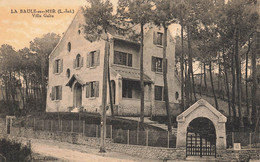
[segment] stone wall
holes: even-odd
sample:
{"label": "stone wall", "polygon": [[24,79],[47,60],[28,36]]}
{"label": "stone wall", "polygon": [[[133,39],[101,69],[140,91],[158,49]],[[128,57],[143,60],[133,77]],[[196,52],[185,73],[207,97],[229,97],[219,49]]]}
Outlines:
{"label": "stone wall", "polygon": [[235,161],[249,161],[251,159],[256,160],[260,160],[260,149],[258,148],[254,148],[256,149],[249,149],[235,150],[229,149],[225,150],[221,150],[217,151],[217,156],[216,156],[218,161],[224,162]]}

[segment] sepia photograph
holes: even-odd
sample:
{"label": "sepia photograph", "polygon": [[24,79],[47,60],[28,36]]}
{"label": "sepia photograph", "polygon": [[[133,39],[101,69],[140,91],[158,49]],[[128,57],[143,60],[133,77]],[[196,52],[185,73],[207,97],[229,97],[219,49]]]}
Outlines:
{"label": "sepia photograph", "polygon": [[260,0],[74,0],[0,0],[0,162],[40,162],[44,161],[71,162],[183,162],[187,161],[200,162],[260,162],[260,17]]}

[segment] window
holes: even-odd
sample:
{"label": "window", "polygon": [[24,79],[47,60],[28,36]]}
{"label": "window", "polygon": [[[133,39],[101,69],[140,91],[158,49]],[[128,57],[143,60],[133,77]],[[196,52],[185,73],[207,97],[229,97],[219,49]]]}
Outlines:
{"label": "window", "polygon": [[72,51],[71,50],[71,44],[72,43],[68,42],[67,47],[68,52]]}
{"label": "window", "polygon": [[175,99],[178,100],[179,98],[179,93],[177,91],[175,94]]}
{"label": "window", "polygon": [[51,96],[52,100],[62,100],[62,86],[60,85],[58,86],[56,86],[52,87],[52,91]]}
{"label": "window", "polygon": [[78,30],[78,34],[80,35],[81,31],[82,30]]}
{"label": "window", "polygon": [[258,84],[260,84],[260,76],[258,76],[257,79]]}
{"label": "window", "polygon": [[67,69],[66,75],[68,79],[70,76],[70,69]]}
{"label": "window", "polygon": [[159,45],[162,46],[163,44],[163,33],[159,32],[155,33],[157,32],[154,32],[153,37],[153,42],[155,45]]}
{"label": "window", "polygon": [[100,62],[100,52],[98,49],[97,51],[93,51],[89,53],[88,52],[87,61],[87,67],[89,68],[90,67],[94,67],[99,66]]}
{"label": "window", "polygon": [[154,90],[155,95],[154,93],[155,99],[156,100],[162,101],[163,99],[163,87],[161,86],[155,86],[155,92]]}
{"label": "window", "polygon": [[58,59],[54,61],[53,68],[53,72],[54,74],[58,74],[62,72],[63,68],[63,63],[62,59]]}
{"label": "window", "polygon": [[[157,72],[163,72],[163,59],[158,57],[153,57],[152,55],[152,66],[151,64],[152,71]],[[167,58],[166,60],[166,68],[167,66]],[[167,72],[167,67],[166,70]]]}
{"label": "window", "polygon": [[91,82],[87,82],[86,85],[86,98],[97,97],[99,97],[99,83],[98,81],[95,81]]}
{"label": "window", "polygon": [[132,98],[132,94],[133,84],[132,86],[131,81],[125,80],[123,80],[122,83],[123,84],[122,89],[122,97],[127,98]]}
{"label": "window", "polygon": [[124,53],[125,52],[114,51],[114,64],[122,65],[127,66],[133,67],[132,66],[132,54]]}

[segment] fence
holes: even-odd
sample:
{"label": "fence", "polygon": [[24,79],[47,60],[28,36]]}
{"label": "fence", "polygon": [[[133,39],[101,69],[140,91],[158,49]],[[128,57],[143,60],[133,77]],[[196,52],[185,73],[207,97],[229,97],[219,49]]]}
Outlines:
{"label": "fence", "polygon": [[241,148],[259,148],[260,146],[260,133],[258,132],[228,132],[227,135],[227,146],[228,148],[232,148],[233,147],[233,143],[239,143],[241,144]]}
{"label": "fence", "polygon": [[[176,137],[168,132],[167,131],[147,130],[143,131],[137,130],[113,129],[112,125],[107,125],[106,130],[106,138],[110,138],[112,140],[116,143],[119,143],[133,145],[138,145],[158,147],[175,148],[176,146]],[[35,131],[39,130],[43,131],[60,132],[83,133],[82,134],[88,137],[95,137],[99,138],[101,134],[101,129],[100,125],[92,124],[86,124],[84,120],[63,120],[65,119],[59,120],[39,120],[35,118],[27,118],[23,124],[24,127],[31,127]]]}

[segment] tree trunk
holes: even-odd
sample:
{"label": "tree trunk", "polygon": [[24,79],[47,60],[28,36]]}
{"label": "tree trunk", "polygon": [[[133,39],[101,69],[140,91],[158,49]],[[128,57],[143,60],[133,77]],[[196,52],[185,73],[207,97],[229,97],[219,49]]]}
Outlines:
{"label": "tree trunk", "polygon": [[181,47],[182,45],[181,50],[181,60],[180,64],[181,68],[181,108],[183,112],[185,110],[184,99],[184,45],[183,30],[184,30],[183,27],[183,21],[181,21]]}
{"label": "tree trunk", "polygon": [[185,58],[184,62],[185,66],[184,72],[185,70],[185,96],[186,100],[185,107],[188,108],[190,104],[190,98],[189,91],[190,93],[189,88],[190,88],[189,85],[188,77],[187,68],[187,61]]}
{"label": "tree trunk", "polygon": [[233,50],[231,53],[231,64],[232,80],[232,102],[231,106],[232,104],[233,116],[233,124],[235,124],[236,120],[236,114],[237,116],[236,112],[235,99],[235,90],[236,78],[234,66],[234,47]]}
{"label": "tree trunk", "polygon": [[196,101],[195,87],[194,82],[193,70],[192,63],[192,53],[191,40],[191,36],[190,27],[188,24],[187,28],[188,36],[188,67],[189,65],[188,72],[188,78],[190,93],[190,103],[193,104],[192,94],[194,94],[194,101]]}
{"label": "tree trunk", "polygon": [[249,103],[248,90],[248,59],[249,59],[248,55],[250,51],[251,46],[251,42],[249,38],[248,47],[248,49],[246,53],[246,63],[245,67],[246,65],[245,69],[246,67],[245,71],[245,75],[246,87],[245,85],[246,91],[246,98],[247,114],[248,120],[251,126],[252,124],[251,115],[251,111]]}
{"label": "tree trunk", "polygon": [[144,73],[143,66],[143,42],[144,34],[143,27],[144,29],[144,24],[141,24],[141,38],[140,53],[140,84],[141,92],[140,113],[140,123],[143,124],[144,122],[144,82],[143,77]]}
{"label": "tree trunk", "polygon": [[215,92],[213,80],[212,73],[212,64],[210,60],[209,63],[209,67],[210,79],[212,90],[214,97],[216,109],[219,110],[217,98]]}
{"label": "tree trunk", "polygon": [[255,124],[255,130],[253,131],[256,131],[258,126],[259,118],[257,106],[257,88],[257,75],[256,60],[256,56],[260,55],[259,50],[260,52],[260,37],[259,37],[256,35],[260,33],[258,33],[256,32],[254,36],[255,44],[253,49],[255,50],[251,53],[252,75],[252,107],[252,121],[257,124]]}
{"label": "tree trunk", "polygon": [[164,28],[163,43],[163,73],[164,89],[164,97],[166,109],[168,120],[168,130],[171,134],[172,131],[171,114],[169,100],[168,87],[167,76],[167,72],[166,68],[167,70],[166,57],[166,52],[167,36],[167,28],[164,24]]}
{"label": "tree trunk", "polygon": [[241,96],[241,87],[242,89],[241,82],[241,73],[240,60],[240,56],[238,52],[238,33],[236,30],[235,45],[235,60],[236,64],[234,65],[236,65],[237,81],[237,97],[238,103],[237,101],[238,106],[239,120],[240,128],[244,128],[243,118],[241,108],[242,110],[241,99],[242,99]]}
{"label": "tree trunk", "polygon": [[230,97],[229,87],[228,74],[227,67],[228,69],[227,63],[226,65],[226,60],[224,52],[224,45],[223,48],[223,57],[222,55],[223,59],[224,67],[225,78],[226,86],[227,94],[228,104],[229,116],[230,120],[232,116],[231,112]]}
{"label": "tree trunk", "polygon": [[204,80],[205,90],[207,94],[207,83],[206,70],[206,62],[204,62],[204,67],[203,65],[204,71]]}
{"label": "tree trunk", "polygon": [[200,65],[201,66],[201,70],[200,81],[200,96],[202,96],[202,83],[203,75],[202,77],[203,69],[202,63],[203,65],[202,61]]}

